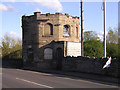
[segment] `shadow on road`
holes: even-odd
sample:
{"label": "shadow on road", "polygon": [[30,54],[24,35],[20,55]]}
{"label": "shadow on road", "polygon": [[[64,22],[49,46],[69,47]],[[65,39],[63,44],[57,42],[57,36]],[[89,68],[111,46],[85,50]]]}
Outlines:
{"label": "shadow on road", "polygon": [[[53,74],[48,76],[51,77],[59,77],[63,78],[62,77],[76,80],[80,79],[81,80],[86,80],[92,82],[103,84],[112,85],[118,86],[120,84],[119,79],[120,78],[118,78],[107,76],[100,75],[87,73],[75,72],[62,71],[56,70],[40,70],[33,68],[27,68],[23,67],[23,65],[21,61],[22,60],[11,60],[13,61],[7,60],[3,60],[2,63],[2,68],[11,69],[19,69],[27,71],[40,72],[42,73]],[[43,75],[46,76],[48,75]],[[4,71],[3,72],[4,74]]]}

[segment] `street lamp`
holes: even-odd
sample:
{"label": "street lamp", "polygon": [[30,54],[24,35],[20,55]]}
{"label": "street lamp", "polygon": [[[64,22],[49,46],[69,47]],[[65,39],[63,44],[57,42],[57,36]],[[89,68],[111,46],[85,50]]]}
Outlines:
{"label": "street lamp", "polygon": [[106,4],[105,0],[103,0],[103,9],[104,13],[103,11],[104,21],[104,56],[106,59]]}

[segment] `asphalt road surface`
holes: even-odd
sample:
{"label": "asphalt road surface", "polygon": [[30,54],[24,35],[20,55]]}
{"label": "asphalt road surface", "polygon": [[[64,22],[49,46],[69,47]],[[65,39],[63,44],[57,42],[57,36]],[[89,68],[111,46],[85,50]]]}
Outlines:
{"label": "asphalt road surface", "polygon": [[118,86],[116,85],[111,85],[99,83],[94,81],[93,83],[93,81],[85,80],[78,78],[74,78],[63,75],[55,74],[51,74],[38,72],[25,70],[17,69],[11,69],[5,68],[3,69],[2,70],[2,88],[118,88]]}

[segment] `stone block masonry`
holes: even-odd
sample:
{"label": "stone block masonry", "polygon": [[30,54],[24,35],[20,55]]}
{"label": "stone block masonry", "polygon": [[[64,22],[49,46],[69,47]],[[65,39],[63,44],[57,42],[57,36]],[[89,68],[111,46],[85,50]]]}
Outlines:
{"label": "stone block masonry", "polygon": [[[108,75],[117,77],[119,68],[118,67],[118,63],[119,63],[117,59],[112,59],[112,62],[110,67],[106,69],[102,69],[107,60],[107,58],[96,58],[80,57],[81,55],[80,48],[79,31],[79,27],[80,21],[79,17],[76,17],[70,16],[67,14],[63,15],[62,13],[49,14],[51,13],[42,14],[39,12],[35,12],[34,15],[28,16],[22,16],[22,29],[23,47],[22,51],[23,63],[24,66],[33,67],[40,69],[48,69],[46,70],[53,69],[61,70],[72,71],[81,72],[97,74],[104,75]],[[75,57],[68,57],[70,56],[77,56]]]}
{"label": "stone block masonry", "polygon": [[118,76],[120,68],[117,66],[120,65],[120,62],[118,62],[118,59],[112,59],[111,66],[107,68],[103,69],[103,67],[107,61],[109,59],[105,58],[93,58],[83,57],[79,56],[81,57],[65,57],[63,61],[62,70],[67,71],[73,71],[87,73],[97,74],[102,75],[106,75],[116,77],[120,77]]}
{"label": "stone block masonry", "polygon": [[[79,27],[80,21],[79,17],[74,17],[67,14],[58,13],[52,14],[48,13],[44,14],[41,14],[41,12],[35,12],[34,15],[27,16],[23,15],[22,18],[22,33],[23,45],[22,53],[23,61],[24,65],[41,68],[49,69],[53,66],[57,68],[57,67],[61,68],[60,62],[61,64],[62,60],[63,59],[59,57],[63,57],[68,55],[68,50],[71,50],[66,47],[68,47],[66,43],[68,42],[77,43],[77,45],[80,41],[79,40]],[[76,52],[77,57],[79,55],[80,55],[78,51],[76,50],[73,51]],[[56,65],[51,65],[54,63],[53,62],[58,64]],[[73,55],[73,54],[74,53],[70,54]]]}

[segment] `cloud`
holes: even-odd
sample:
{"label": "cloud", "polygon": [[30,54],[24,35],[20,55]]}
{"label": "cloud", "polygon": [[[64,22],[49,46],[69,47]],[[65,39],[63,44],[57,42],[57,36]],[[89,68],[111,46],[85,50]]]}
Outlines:
{"label": "cloud", "polygon": [[[56,10],[57,12],[61,12],[63,9],[62,5],[59,0],[32,0],[30,2],[36,3],[39,4],[40,6],[47,7],[48,9],[53,9],[53,10]],[[0,11],[15,11],[15,9],[12,6],[5,6],[6,5],[0,4]],[[9,2],[17,2],[17,0],[5,0],[5,1],[9,1]],[[23,1],[20,1],[20,2],[23,2]],[[27,1],[29,2],[28,0],[26,0]],[[24,0],[25,1],[25,0]]]}
{"label": "cloud", "polygon": [[11,2],[15,2],[15,0],[10,0]]}
{"label": "cloud", "polygon": [[12,31],[7,33],[10,37],[17,38],[21,38],[20,34],[19,34],[15,32]]}
{"label": "cloud", "polygon": [[1,0],[1,2],[15,2],[15,0]]}
{"label": "cloud", "polygon": [[100,35],[98,34],[99,39],[102,41],[103,41],[103,35]]}
{"label": "cloud", "polygon": [[[99,31],[98,33],[98,37],[99,37],[102,42],[103,40],[104,31]],[[106,32],[106,36],[108,34],[107,30]]]}
{"label": "cloud", "polygon": [[38,7],[35,11],[40,12],[42,13],[42,9],[41,11]]}
{"label": "cloud", "polygon": [[16,10],[11,6],[6,6],[2,4],[0,4],[0,11],[4,11],[15,12]]}
{"label": "cloud", "polygon": [[59,12],[60,12],[64,9],[63,8],[59,0],[33,0],[41,6],[48,7],[46,8],[57,10]]}

